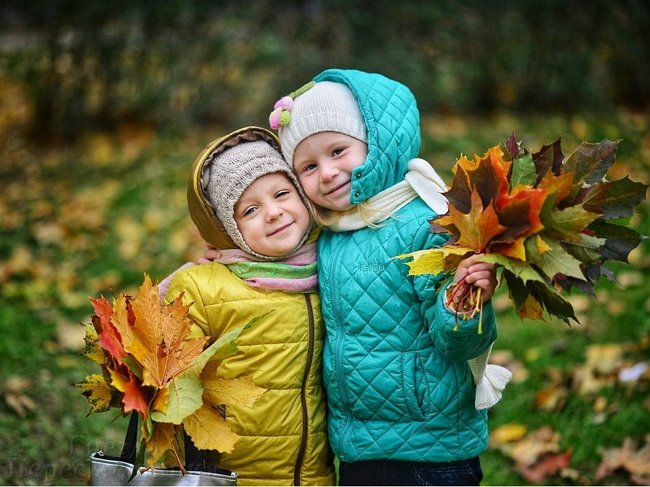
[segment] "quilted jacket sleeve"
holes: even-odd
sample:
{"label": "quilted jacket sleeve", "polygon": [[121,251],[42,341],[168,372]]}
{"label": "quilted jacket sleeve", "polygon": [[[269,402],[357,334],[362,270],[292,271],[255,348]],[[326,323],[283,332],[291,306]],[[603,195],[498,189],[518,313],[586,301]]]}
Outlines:
{"label": "quilted jacket sleeve", "polygon": [[[482,334],[478,334],[478,316],[472,319],[464,320],[459,317],[457,321],[454,313],[445,306],[444,301],[445,292],[447,285],[441,288],[438,294],[435,289],[436,284],[444,277],[440,274],[414,276],[414,285],[422,304],[422,314],[424,322],[432,337],[435,346],[439,353],[450,361],[464,361],[479,356],[493,343],[497,335],[495,315],[491,302],[484,303],[482,322]],[[428,225],[423,225],[417,232],[414,241],[414,250],[419,249],[435,248],[440,246],[446,241],[442,235],[430,233]],[[459,326],[454,330],[456,322]]]}
{"label": "quilted jacket sleeve", "polygon": [[174,300],[177,296],[183,293],[183,300],[184,304],[191,304],[189,311],[189,317],[192,319],[193,323],[190,333],[189,338],[196,338],[210,334],[210,328],[205,307],[204,306],[200,291],[192,275],[188,271],[181,270],[174,275],[168,291],[165,297],[165,302],[169,303]]}

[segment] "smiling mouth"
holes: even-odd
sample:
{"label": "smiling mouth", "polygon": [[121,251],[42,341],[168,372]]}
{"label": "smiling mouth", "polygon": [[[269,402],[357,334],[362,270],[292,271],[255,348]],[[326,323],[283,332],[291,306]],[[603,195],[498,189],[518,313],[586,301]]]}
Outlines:
{"label": "smiling mouth", "polygon": [[280,227],[269,234],[268,235],[269,237],[279,233],[283,231],[289,227],[294,223],[292,222],[290,223],[289,223]]}
{"label": "smiling mouth", "polygon": [[338,191],[349,184],[350,182],[350,180],[349,180],[344,183],[336,187],[332,190],[324,194],[326,196],[328,196]]}

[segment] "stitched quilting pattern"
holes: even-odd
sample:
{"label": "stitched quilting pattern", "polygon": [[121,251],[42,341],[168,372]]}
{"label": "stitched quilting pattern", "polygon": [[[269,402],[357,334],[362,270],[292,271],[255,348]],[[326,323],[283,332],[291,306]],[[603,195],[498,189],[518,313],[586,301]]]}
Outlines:
{"label": "stitched quilting pattern", "polygon": [[[482,412],[476,412],[473,406],[473,385],[465,362],[448,362],[433,347],[436,335],[423,326],[422,309],[413,305],[417,291],[415,280],[420,278],[424,292],[429,292],[431,297],[424,307],[442,309],[435,299],[433,288],[436,279],[407,277],[405,263],[391,258],[420,245],[439,245],[445,240],[425,232],[419,237],[412,230],[410,238],[404,227],[417,228],[412,224],[417,220],[424,226],[430,214],[423,215],[423,204],[413,202],[398,213],[395,220],[376,230],[360,230],[344,236],[327,232],[321,237],[322,261],[320,274],[326,276],[337,274],[338,293],[328,292],[330,280],[326,277],[321,295],[324,314],[330,309],[336,310],[331,318],[338,326],[327,328],[328,338],[324,352],[326,381],[331,400],[341,407],[330,409],[330,435],[335,452],[347,461],[385,455],[394,458],[428,460],[456,456],[465,445],[478,451],[485,447],[487,433]],[[432,327],[454,327],[453,314],[441,311],[433,320]],[[404,374],[412,374],[412,390],[405,390]],[[400,358],[411,353],[410,369],[406,371]],[[349,444],[353,444],[356,456],[352,459],[344,456]],[[466,396],[467,404],[459,405],[459,396]],[[418,239],[426,238],[428,243],[419,243]]]}

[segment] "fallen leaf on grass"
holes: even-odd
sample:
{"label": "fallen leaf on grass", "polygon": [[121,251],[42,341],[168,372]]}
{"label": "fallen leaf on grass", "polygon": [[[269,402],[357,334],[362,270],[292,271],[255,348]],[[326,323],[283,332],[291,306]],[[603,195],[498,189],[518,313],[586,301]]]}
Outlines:
{"label": "fallen leaf on grass", "polygon": [[569,467],[572,452],[568,449],[566,452],[558,454],[544,454],[537,463],[529,467],[525,466],[518,467],[518,470],[524,478],[529,482],[538,484],[543,482],[548,477],[556,474]]}
{"label": "fallen leaf on grass", "polygon": [[559,411],[563,409],[569,394],[568,388],[562,385],[556,384],[552,384],[547,387],[536,392],[535,397],[535,407],[540,410],[549,411]]}
{"label": "fallen leaf on grass", "polygon": [[25,417],[28,413],[36,408],[35,402],[23,392],[32,386],[32,381],[28,378],[21,376],[11,376],[4,382],[2,390],[5,401],[9,407],[12,410],[21,417]]}
{"label": "fallen leaf on grass", "polygon": [[623,356],[626,349],[625,344],[612,344],[597,344],[587,347],[586,352],[586,365],[589,366],[597,372],[603,374],[612,373],[622,366]]}
{"label": "fallen leaf on grass", "polygon": [[547,411],[560,411],[565,405],[569,395],[569,388],[564,380],[562,372],[557,369],[549,369],[547,373],[550,379],[550,384],[543,389],[536,392],[534,401],[536,409]]}
{"label": "fallen leaf on grass", "polygon": [[602,376],[596,375],[592,369],[586,366],[579,367],[576,367],[573,372],[573,378],[574,388],[582,395],[588,395],[596,393],[602,388],[609,385],[613,385],[615,381],[615,378],[611,376]]}
{"label": "fallen leaf on grass", "polygon": [[546,477],[557,474],[569,467],[572,451],[567,450],[561,453],[559,443],[560,435],[547,425],[527,434],[525,426],[517,423],[510,423],[495,429],[490,436],[491,445],[514,460],[516,470],[528,481],[532,483],[541,483]]}
{"label": "fallen leaf on grass", "polygon": [[542,455],[549,453],[558,453],[560,449],[559,444],[560,434],[556,432],[549,426],[544,426],[531,432],[518,442],[512,447],[511,456],[519,466],[530,467],[537,463]]}
{"label": "fallen leaf on grass", "polygon": [[508,443],[520,440],[522,438],[526,435],[527,431],[526,427],[522,424],[518,423],[508,423],[493,430],[490,435],[490,443],[492,447],[499,448]]}
{"label": "fallen leaf on grass", "polygon": [[645,440],[645,445],[638,449],[635,441],[629,437],[624,440],[622,447],[605,450],[602,454],[602,460],[596,472],[596,479],[600,481],[618,470],[623,470],[629,473],[631,482],[637,485],[650,485],[650,435],[646,435]]}
{"label": "fallen leaf on grass", "polygon": [[597,344],[587,347],[586,352],[586,359],[584,365],[574,368],[573,378],[574,388],[581,394],[586,395],[596,393],[602,388],[609,385],[614,385],[617,380],[617,372],[626,365],[624,355],[630,347],[626,344],[611,344]]}

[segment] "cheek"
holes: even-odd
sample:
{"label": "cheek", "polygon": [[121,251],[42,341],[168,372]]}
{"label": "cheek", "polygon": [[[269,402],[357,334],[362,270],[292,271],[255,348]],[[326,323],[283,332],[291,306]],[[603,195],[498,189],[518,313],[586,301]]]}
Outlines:
{"label": "cheek", "polygon": [[239,230],[246,243],[250,245],[250,240],[256,237],[256,227],[249,222],[246,223],[238,225]]}
{"label": "cheek", "polygon": [[299,181],[305,194],[309,199],[313,199],[317,194],[317,182],[312,180],[313,178],[308,179],[299,179]]}

